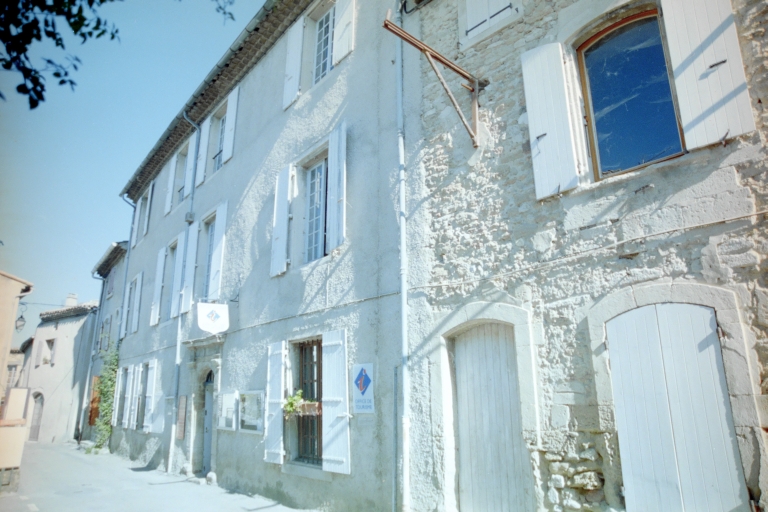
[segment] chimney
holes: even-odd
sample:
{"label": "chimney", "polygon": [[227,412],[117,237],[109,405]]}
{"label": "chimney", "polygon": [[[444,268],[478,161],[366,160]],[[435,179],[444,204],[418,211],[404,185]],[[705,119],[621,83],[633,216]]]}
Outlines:
{"label": "chimney", "polygon": [[65,301],[64,305],[65,307],[69,307],[77,305],[77,298],[78,298],[76,293],[69,293],[66,298]]}

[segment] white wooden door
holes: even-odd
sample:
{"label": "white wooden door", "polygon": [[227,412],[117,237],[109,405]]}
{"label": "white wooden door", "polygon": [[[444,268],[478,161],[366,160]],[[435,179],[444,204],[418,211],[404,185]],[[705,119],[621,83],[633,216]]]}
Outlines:
{"label": "white wooden door", "polygon": [[687,304],[659,304],[638,308],[619,316],[606,323],[617,425],[627,508],[628,512],[653,510],[697,512],[702,511],[749,512],[750,508],[742,470],[724,374],[720,343],[717,335],[715,314],[711,308]]}
{"label": "white wooden door", "polygon": [[498,324],[487,324],[473,328],[457,337],[455,344],[456,399],[458,430],[458,459],[460,512],[477,512],[494,511],[524,512],[535,510],[533,495],[534,486],[529,452],[523,441],[513,328]]}
{"label": "white wooden door", "polygon": [[203,474],[206,475],[211,471],[211,448],[212,444],[213,414],[214,401],[213,400],[213,383],[205,383],[205,390],[204,415],[203,455]]}

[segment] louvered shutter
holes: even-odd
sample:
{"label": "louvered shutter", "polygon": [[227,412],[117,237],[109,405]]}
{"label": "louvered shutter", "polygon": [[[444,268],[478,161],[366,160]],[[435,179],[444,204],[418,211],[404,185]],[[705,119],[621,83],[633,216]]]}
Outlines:
{"label": "louvered shutter", "polygon": [[326,248],[329,252],[342,244],[345,238],[346,202],[345,198],[346,186],[346,122],[341,122],[331,134],[329,140],[328,166]]}
{"label": "louvered shutter", "polygon": [[201,124],[200,141],[200,146],[197,153],[197,166],[195,174],[195,186],[198,186],[204,182],[207,163],[207,159],[211,121],[211,117],[209,117]]}
{"label": "louvered shutter", "polygon": [[350,455],[350,419],[348,397],[348,384],[346,350],[346,338],[344,330],[325,332],[322,337],[322,446],[323,471],[346,474],[351,474]]}
{"label": "louvered shutter", "polygon": [[559,43],[549,43],[522,54],[522,66],[529,127],[530,142],[537,200],[574,188],[578,185],[580,170],[585,170],[587,160],[582,126],[579,121],[578,110],[571,103],[567,92],[562,47]]}
{"label": "louvered shutter", "polygon": [[485,30],[489,25],[489,0],[465,0],[466,12],[466,24],[465,35],[470,37]]}
{"label": "louvered shutter", "polygon": [[160,315],[160,307],[163,285],[163,278],[165,270],[165,264],[167,248],[163,246],[158,253],[154,286],[153,298],[151,306],[150,321],[150,325],[156,325],[159,323]]}
{"label": "louvered shutter", "polygon": [[126,335],[128,326],[127,325],[128,318],[127,317],[127,310],[129,310],[130,290],[131,288],[130,283],[126,283],[126,286],[124,292],[124,296],[121,309],[121,318],[119,335],[119,339],[123,339]]}
{"label": "louvered shutter", "polygon": [[754,122],[731,4],[730,0],[662,0],[663,17],[687,150],[701,147],[756,130]]}
{"label": "louvered shutter", "polygon": [[144,418],[143,428],[145,432],[152,432],[153,417],[155,406],[155,386],[157,361],[154,359],[149,361],[147,368],[147,389],[146,387]]}
{"label": "louvered shutter", "polygon": [[172,157],[170,162],[170,166],[167,184],[167,188],[165,200],[164,214],[166,215],[170,212],[172,208],[174,191],[175,183],[175,179],[176,169],[178,160],[178,153],[175,153]]}
{"label": "louvered shutter", "polygon": [[209,279],[207,300],[212,301],[219,300],[221,293],[221,284],[225,247],[226,235],[225,237],[227,214],[227,201],[217,207],[215,219],[213,249],[211,259],[211,269]]}
{"label": "louvered shutter", "polygon": [[[194,134],[189,141],[185,166],[183,197],[186,198],[191,192],[193,186],[195,171],[195,164],[197,161],[196,154],[197,156],[197,138]],[[204,173],[204,166],[203,171]]]}
{"label": "louvered shutter", "polygon": [[131,247],[135,247],[138,238],[139,222],[141,199],[135,203],[131,235]]}
{"label": "louvered shutter", "polygon": [[171,301],[171,317],[174,318],[179,315],[180,295],[184,259],[185,239],[185,233],[183,230],[178,236],[175,254],[173,283]]}
{"label": "louvered shutter", "polygon": [[239,91],[239,85],[229,93],[227,103],[226,121],[223,148],[222,161],[226,162],[232,158],[234,147],[234,140],[238,107]]}
{"label": "louvered shutter", "polygon": [[282,170],[278,176],[276,187],[273,217],[273,225],[271,255],[271,263],[270,276],[273,277],[284,273],[287,268],[287,261],[288,249],[287,245],[290,196],[290,180],[293,166],[289,165]]}
{"label": "louvered shutter", "polygon": [[333,65],[335,66],[350,53],[352,52],[354,45],[354,30],[355,0],[337,0],[335,8],[335,24],[333,32]]}
{"label": "louvered shutter", "polygon": [[286,60],[284,82],[283,109],[287,109],[297,98],[300,92],[300,81],[304,25],[304,18],[302,17],[288,29],[286,36]]}
{"label": "louvered shutter", "polygon": [[53,366],[55,362],[55,356],[57,344],[57,340],[55,340],[57,339],[51,340],[51,351],[50,358],[49,362],[50,366]]}
{"label": "louvered shutter", "polygon": [[147,202],[144,220],[143,229],[142,234],[147,235],[152,203],[153,201],[153,196],[155,184],[155,179],[150,184],[149,189],[147,195]]}
{"label": "louvered shutter", "polygon": [[264,436],[265,448],[264,461],[282,465],[284,452],[283,447],[283,406],[285,341],[270,344],[268,348],[268,363],[267,378],[265,432]]}
{"label": "louvered shutter", "polygon": [[181,312],[185,313],[189,311],[193,302],[194,284],[196,265],[196,256],[198,243],[199,227],[199,222],[195,221],[189,228],[188,245],[185,264],[183,290],[181,297]]}
{"label": "louvered shutter", "polygon": [[42,359],[42,347],[46,342],[45,340],[37,339],[33,342],[36,346],[36,350],[35,365],[37,367],[41,365]]}
{"label": "louvered shutter", "polygon": [[124,400],[122,423],[122,428],[127,428],[129,424],[130,418],[131,403],[133,398],[133,388],[134,366],[130,365],[127,370]]}
{"label": "louvered shutter", "polygon": [[123,368],[118,368],[115,378],[115,385],[113,397],[112,411],[111,424],[113,426],[117,426],[117,422],[119,402],[122,381],[123,375]]}
{"label": "louvered shutter", "polygon": [[143,272],[140,272],[135,279],[136,285],[134,292],[134,302],[132,306],[132,310],[133,312],[131,320],[131,332],[133,333],[137,332],[139,324],[139,318],[141,299]]}

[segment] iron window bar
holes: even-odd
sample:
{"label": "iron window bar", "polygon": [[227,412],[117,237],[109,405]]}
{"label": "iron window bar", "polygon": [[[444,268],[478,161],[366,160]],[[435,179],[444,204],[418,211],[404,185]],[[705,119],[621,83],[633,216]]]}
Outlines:
{"label": "iron window bar", "polygon": [[[383,24],[384,28],[416,48],[424,54],[438,78],[469,135],[475,148],[479,147],[478,134],[478,99],[479,91],[488,85],[488,81],[479,79],[450,60],[391,21],[391,10],[388,10],[386,18]],[[459,105],[434,61],[436,61],[466,80],[470,83],[459,84],[471,93],[472,125],[470,126]]]}

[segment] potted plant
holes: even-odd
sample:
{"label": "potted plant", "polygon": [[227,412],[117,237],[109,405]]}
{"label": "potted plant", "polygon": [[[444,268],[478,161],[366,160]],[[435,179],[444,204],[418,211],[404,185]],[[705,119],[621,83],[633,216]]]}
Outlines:
{"label": "potted plant", "polygon": [[284,416],[287,420],[295,416],[320,415],[321,405],[318,401],[303,399],[303,390],[299,389],[291,396],[287,397],[283,407]]}

